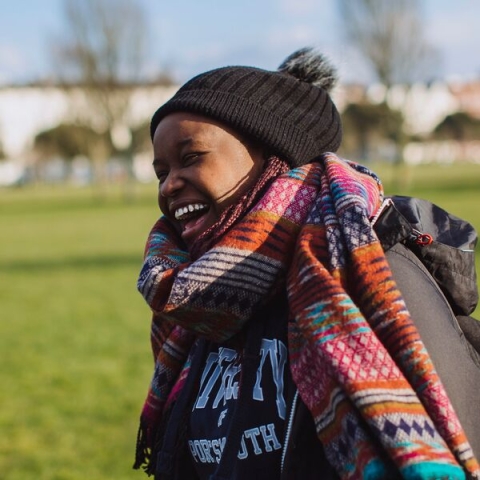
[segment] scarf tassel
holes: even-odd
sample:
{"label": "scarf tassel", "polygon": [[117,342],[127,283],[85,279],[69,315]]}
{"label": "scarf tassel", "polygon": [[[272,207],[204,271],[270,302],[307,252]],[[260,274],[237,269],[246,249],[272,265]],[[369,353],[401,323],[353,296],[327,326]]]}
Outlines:
{"label": "scarf tassel", "polygon": [[135,460],[133,468],[137,470],[141,468],[149,475],[153,475],[155,467],[152,456],[149,439],[151,438],[153,432],[146,422],[141,418],[137,436],[135,456]]}

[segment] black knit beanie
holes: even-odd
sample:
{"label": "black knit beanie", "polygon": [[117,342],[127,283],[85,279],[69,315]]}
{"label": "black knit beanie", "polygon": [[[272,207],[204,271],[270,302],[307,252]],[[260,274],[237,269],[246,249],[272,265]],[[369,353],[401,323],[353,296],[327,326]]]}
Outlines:
{"label": "black knit beanie", "polygon": [[325,152],[337,150],[341,143],[342,129],[340,116],[328,93],[336,82],[336,71],[323,57],[312,50],[305,48],[292,54],[282,63],[277,71],[268,71],[252,67],[234,66],[216,69],[196,76],[181,87],[174,96],[156,111],[152,118],[150,131],[152,140],[156,129],[161,120],[170,113],[182,111],[194,113],[215,119],[267,147],[270,153],[275,154],[288,161],[293,167],[306,164]]}

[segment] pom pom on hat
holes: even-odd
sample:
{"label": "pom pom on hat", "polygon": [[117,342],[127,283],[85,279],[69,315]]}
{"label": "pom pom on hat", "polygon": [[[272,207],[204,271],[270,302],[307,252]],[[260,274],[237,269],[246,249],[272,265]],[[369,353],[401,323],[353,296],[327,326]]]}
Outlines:
{"label": "pom pom on hat", "polygon": [[342,136],[342,128],[340,116],[328,93],[336,83],[336,72],[323,56],[315,53],[312,49],[306,48],[293,53],[283,62],[278,71],[269,71],[251,67],[236,66],[219,68],[196,76],[182,86],[173,97],[158,109],[152,117],[150,132],[152,139],[159,123],[167,115],[174,112],[184,111],[209,117],[221,122],[263,145],[272,152],[284,159],[293,167],[308,163],[328,151],[336,151],[340,145]]}
{"label": "pom pom on hat", "polygon": [[299,80],[323,89],[330,93],[336,85],[338,81],[337,70],[330,63],[325,56],[315,51],[313,48],[305,47],[293,53],[286,58],[278,68],[278,71],[291,75]]}

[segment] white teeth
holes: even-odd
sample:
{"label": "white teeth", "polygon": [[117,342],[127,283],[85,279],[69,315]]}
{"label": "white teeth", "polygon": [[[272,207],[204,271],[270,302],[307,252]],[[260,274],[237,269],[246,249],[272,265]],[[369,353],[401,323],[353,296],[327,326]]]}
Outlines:
{"label": "white teeth", "polygon": [[196,211],[203,210],[207,208],[207,205],[199,204],[190,204],[186,206],[178,208],[175,212],[174,215],[177,220],[181,218],[184,215],[188,213]]}

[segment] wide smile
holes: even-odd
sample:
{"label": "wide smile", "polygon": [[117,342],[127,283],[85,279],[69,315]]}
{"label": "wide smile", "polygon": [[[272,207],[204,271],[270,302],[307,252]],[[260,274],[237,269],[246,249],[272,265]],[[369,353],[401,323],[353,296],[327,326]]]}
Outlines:
{"label": "wide smile", "polygon": [[183,239],[187,244],[192,242],[208,228],[210,227],[211,220],[207,214],[210,210],[209,205],[204,203],[191,203],[174,209],[172,212],[181,229],[181,235]]}
{"label": "wide smile", "polygon": [[191,218],[200,216],[204,214],[208,209],[208,205],[199,203],[193,203],[176,209],[174,212],[175,219],[179,221],[187,220]]}

